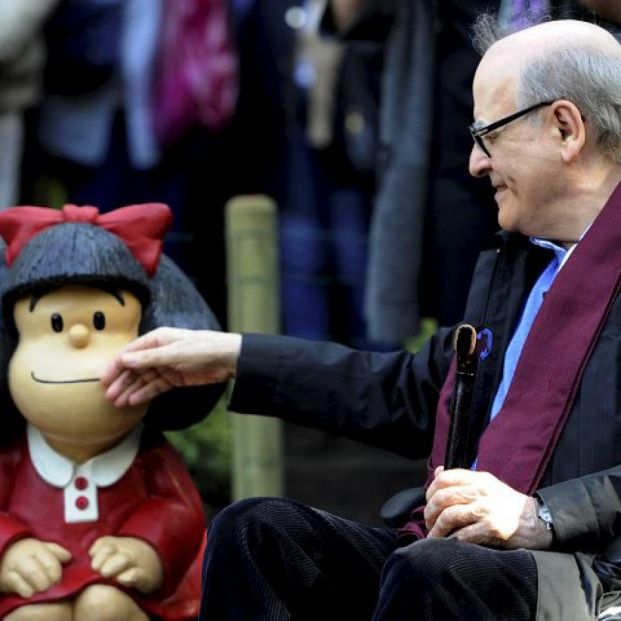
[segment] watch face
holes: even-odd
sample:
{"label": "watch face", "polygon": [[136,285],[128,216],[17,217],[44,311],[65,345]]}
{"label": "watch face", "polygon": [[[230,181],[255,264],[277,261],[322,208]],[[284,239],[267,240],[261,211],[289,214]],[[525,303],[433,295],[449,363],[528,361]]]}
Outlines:
{"label": "watch face", "polygon": [[538,507],[537,514],[539,518],[544,522],[548,530],[552,529],[553,522],[551,514],[547,505],[543,502],[539,500],[538,503]]}

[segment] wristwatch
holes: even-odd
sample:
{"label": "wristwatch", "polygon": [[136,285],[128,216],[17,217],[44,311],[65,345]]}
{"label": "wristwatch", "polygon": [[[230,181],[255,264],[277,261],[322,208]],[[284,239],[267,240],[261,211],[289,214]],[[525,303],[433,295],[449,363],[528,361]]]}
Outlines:
{"label": "wristwatch", "polygon": [[547,505],[543,499],[539,497],[536,497],[537,505],[537,517],[544,523],[547,530],[554,532],[554,525],[552,517],[549,509]]}

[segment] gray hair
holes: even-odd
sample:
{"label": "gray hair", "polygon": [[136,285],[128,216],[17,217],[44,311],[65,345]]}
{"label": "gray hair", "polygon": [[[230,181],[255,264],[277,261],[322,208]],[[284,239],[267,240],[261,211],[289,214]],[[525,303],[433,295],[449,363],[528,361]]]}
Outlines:
{"label": "gray hair", "polygon": [[[565,99],[574,103],[586,120],[592,125],[601,151],[621,165],[621,45],[618,54],[611,54],[603,50],[575,41],[572,46],[557,47],[550,53],[546,53],[528,60],[521,74],[516,104],[522,109],[540,102]],[[492,44],[508,35],[510,31],[497,25],[495,16],[487,14],[478,18],[473,27],[473,42],[479,52],[484,53]]]}

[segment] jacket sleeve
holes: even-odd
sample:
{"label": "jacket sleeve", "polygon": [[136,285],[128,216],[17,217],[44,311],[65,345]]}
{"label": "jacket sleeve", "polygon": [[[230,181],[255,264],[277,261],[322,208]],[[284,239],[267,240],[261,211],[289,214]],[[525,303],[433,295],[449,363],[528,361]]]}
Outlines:
{"label": "jacket sleeve", "polygon": [[435,411],[440,391],[451,360],[450,331],[446,329],[438,332],[417,355],[404,352],[382,353],[357,351],[337,344],[263,335],[244,335],[236,380],[229,407],[236,412],[273,416],[291,422],[341,435],[412,458],[429,455],[434,429]]}
{"label": "jacket sleeve", "polygon": [[563,550],[601,553],[613,540],[621,535],[621,466],[552,485],[537,492],[548,506],[553,520],[556,539],[555,546]]}
{"label": "jacket sleeve", "polygon": [[162,440],[160,445],[144,451],[140,459],[140,466],[144,472],[150,497],[138,505],[119,530],[118,536],[133,537],[147,541],[158,553],[164,567],[164,580],[163,591],[167,594],[174,591],[198,552],[206,528],[200,498],[194,484],[181,459],[170,445]]}

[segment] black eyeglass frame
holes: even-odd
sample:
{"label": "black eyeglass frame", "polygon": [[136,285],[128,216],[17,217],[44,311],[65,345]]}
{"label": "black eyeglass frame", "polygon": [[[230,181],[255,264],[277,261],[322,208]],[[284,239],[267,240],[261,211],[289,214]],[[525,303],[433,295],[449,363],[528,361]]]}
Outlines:
{"label": "black eyeglass frame", "polygon": [[492,157],[483,140],[483,136],[520,118],[538,109],[552,104],[555,100],[551,101],[541,102],[507,116],[485,126],[477,128],[473,124],[469,128],[470,133],[474,141],[481,149],[487,157],[491,158]]}

